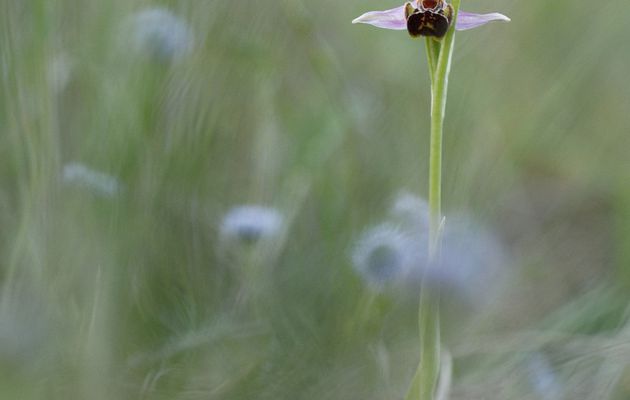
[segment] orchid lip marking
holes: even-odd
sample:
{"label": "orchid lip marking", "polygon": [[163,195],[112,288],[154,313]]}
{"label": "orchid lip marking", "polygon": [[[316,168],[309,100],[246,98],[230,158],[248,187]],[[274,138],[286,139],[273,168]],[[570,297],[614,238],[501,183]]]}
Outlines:
{"label": "orchid lip marking", "polygon": [[453,11],[452,6],[448,5],[442,0],[422,0],[417,3],[420,8],[416,8],[409,2],[405,4],[405,15],[408,33],[413,37],[422,36],[430,36],[439,39],[445,35],[449,28],[452,22]]}

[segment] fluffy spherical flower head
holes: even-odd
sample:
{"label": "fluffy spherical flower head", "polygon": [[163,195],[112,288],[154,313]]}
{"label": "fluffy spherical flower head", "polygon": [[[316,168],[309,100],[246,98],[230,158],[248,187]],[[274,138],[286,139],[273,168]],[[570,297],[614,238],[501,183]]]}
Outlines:
{"label": "fluffy spherical flower head", "polygon": [[284,222],[284,218],[280,212],[274,208],[256,205],[245,205],[232,208],[223,218],[220,229],[220,234],[223,239],[236,240],[246,243],[254,243],[262,239],[273,237],[278,234],[282,227]]}
{"label": "fluffy spherical flower head", "polygon": [[168,62],[177,60],[189,54],[192,50],[194,42],[194,36],[192,31],[186,22],[181,18],[176,16],[168,10],[163,8],[148,8],[133,15],[129,22],[129,27],[132,45],[137,52],[147,55],[161,62]]}
{"label": "fluffy spherical flower head", "polygon": [[473,306],[482,306],[493,300],[493,296],[497,294],[506,276],[506,258],[504,249],[500,241],[495,234],[472,219],[465,216],[454,216],[446,220],[444,231],[441,238],[440,259],[436,265],[430,267],[425,276],[433,284],[440,286],[444,292]]}
{"label": "fluffy spherical flower head", "polygon": [[428,232],[429,226],[429,217],[430,213],[428,204],[424,199],[413,194],[407,191],[400,191],[392,201],[389,211],[392,217],[406,227],[417,230],[423,230]]}
{"label": "fluffy spherical flower head", "polygon": [[352,251],[352,262],[355,270],[364,281],[373,289],[378,291],[383,289],[387,286],[402,284],[412,269],[412,263],[417,259],[415,243],[412,236],[390,224],[383,224],[365,231],[359,238]]}
{"label": "fluffy spherical flower head", "polygon": [[[382,11],[372,11],[365,13],[352,21],[352,23],[362,23],[372,25],[381,28],[395,30],[407,30],[415,36],[414,31],[408,24],[412,19],[414,23],[426,19],[428,24],[442,14],[448,18],[448,13],[441,12],[448,9],[448,4],[443,1],[435,1],[436,7],[440,6],[440,10],[426,9],[421,5],[427,1],[418,1],[408,2],[401,6]],[[459,11],[455,24],[455,29],[459,31],[472,29],[494,21],[511,21],[508,17],[497,12],[481,14]],[[418,16],[424,17],[426,18],[418,18]]]}

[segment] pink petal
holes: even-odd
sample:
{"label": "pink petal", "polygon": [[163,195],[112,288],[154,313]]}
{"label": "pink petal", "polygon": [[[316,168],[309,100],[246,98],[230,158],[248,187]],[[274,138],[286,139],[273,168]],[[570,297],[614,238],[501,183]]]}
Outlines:
{"label": "pink petal", "polygon": [[479,14],[471,13],[460,11],[456,22],[456,30],[461,31],[475,28],[486,24],[493,21],[504,21],[509,22],[511,19],[504,15],[499,13]]}
{"label": "pink petal", "polygon": [[381,28],[396,30],[407,30],[407,25],[404,13],[404,5],[393,9],[382,11],[374,11],[365,13],[352,21],[352,24],[361,23],[369,24]]}

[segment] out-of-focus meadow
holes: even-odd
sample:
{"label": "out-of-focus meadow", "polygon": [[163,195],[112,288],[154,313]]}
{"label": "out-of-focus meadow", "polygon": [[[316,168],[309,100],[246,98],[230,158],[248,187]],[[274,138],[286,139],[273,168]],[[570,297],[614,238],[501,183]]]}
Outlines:
{"label": "out-of-focus meadow", "polygon": [[[417,294],[412,283],[403,288],[378,284],[397,271],[379,270],[371,282],[360,263],[376,268],[400,265],[401,228],[426,194],[428,170],[429,82],[422,40],[411,40],[405,33],[349,24],[364,11],[395,7],[396,1],[254,1],[1,0],[0,9],[0,399],[346,399],[403,399],[417,362]],[[512,20],[457,34],[445,128],[443,192],[447,231],[451,216],[464,215],[490,237],[458,252],[452,264],[470,265],[469,275],[452,283],[447,273],[437,279],[444,288],[443,337],[454,364],[450,399],[626,399],[630,397],[630,102],[630,3],[624,0],[597,3],[571,0],[462,0],[464,11],[506,13]],[[365,255],[382,238],[386,250]],[[500,266],[500,272],[483,270],[490,260]],[[471,301],[492,291],[490,301]]]}

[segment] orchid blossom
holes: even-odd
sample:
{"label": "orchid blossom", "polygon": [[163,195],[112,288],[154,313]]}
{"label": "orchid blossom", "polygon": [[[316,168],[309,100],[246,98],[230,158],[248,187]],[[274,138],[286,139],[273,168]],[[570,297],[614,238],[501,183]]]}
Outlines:
{"label": "orchid blossom", "polygon": [[[396,30],[407,30],[412,37],[424,36],[426,41],[426,50],[431,86],[431,118],[429,156],[429,217],[427,266],[440,266],[440,239],[444,222],[441,211],[441,192],[443,123],[445,115],[448,81],[454,45],[455,31],[472,29],[492,21],[511,21],[507,16],[498,13],[480,14],[461,12],[459,8],[461,0],[453,0],[451,5],[445,0],[411,0],[400,6],[389,10],[368,12],[355,19],[352,23],[364,23],[382,28]],[[429,276],[424,276],[421,282],[419,308],[420,342],[420,362],[404,400],[432,400],[446,397],[447,386],[438,388],[438,382],[449,382],[451,373],[450,363],[440,361],[449,359],[448,352],[443,351],[440,336],[439,309],[440,294],[429,285]]]}
{"label": "orchid blossom", "polygon": [[[354,23],[363,23],[386,29],[397,30],[407,30],[411,36],[432,36],[438,38],[444,37],[452,21],[454,9],[443,0],[415,0],[395,8],[383,11],[373,11],[365,13],[352,21]],[[459,11],[455,24],[455,29],[459,31],[472,29],[486,24],[493,21],[511,21],[508,17],[499,13],[478,14]]]}

